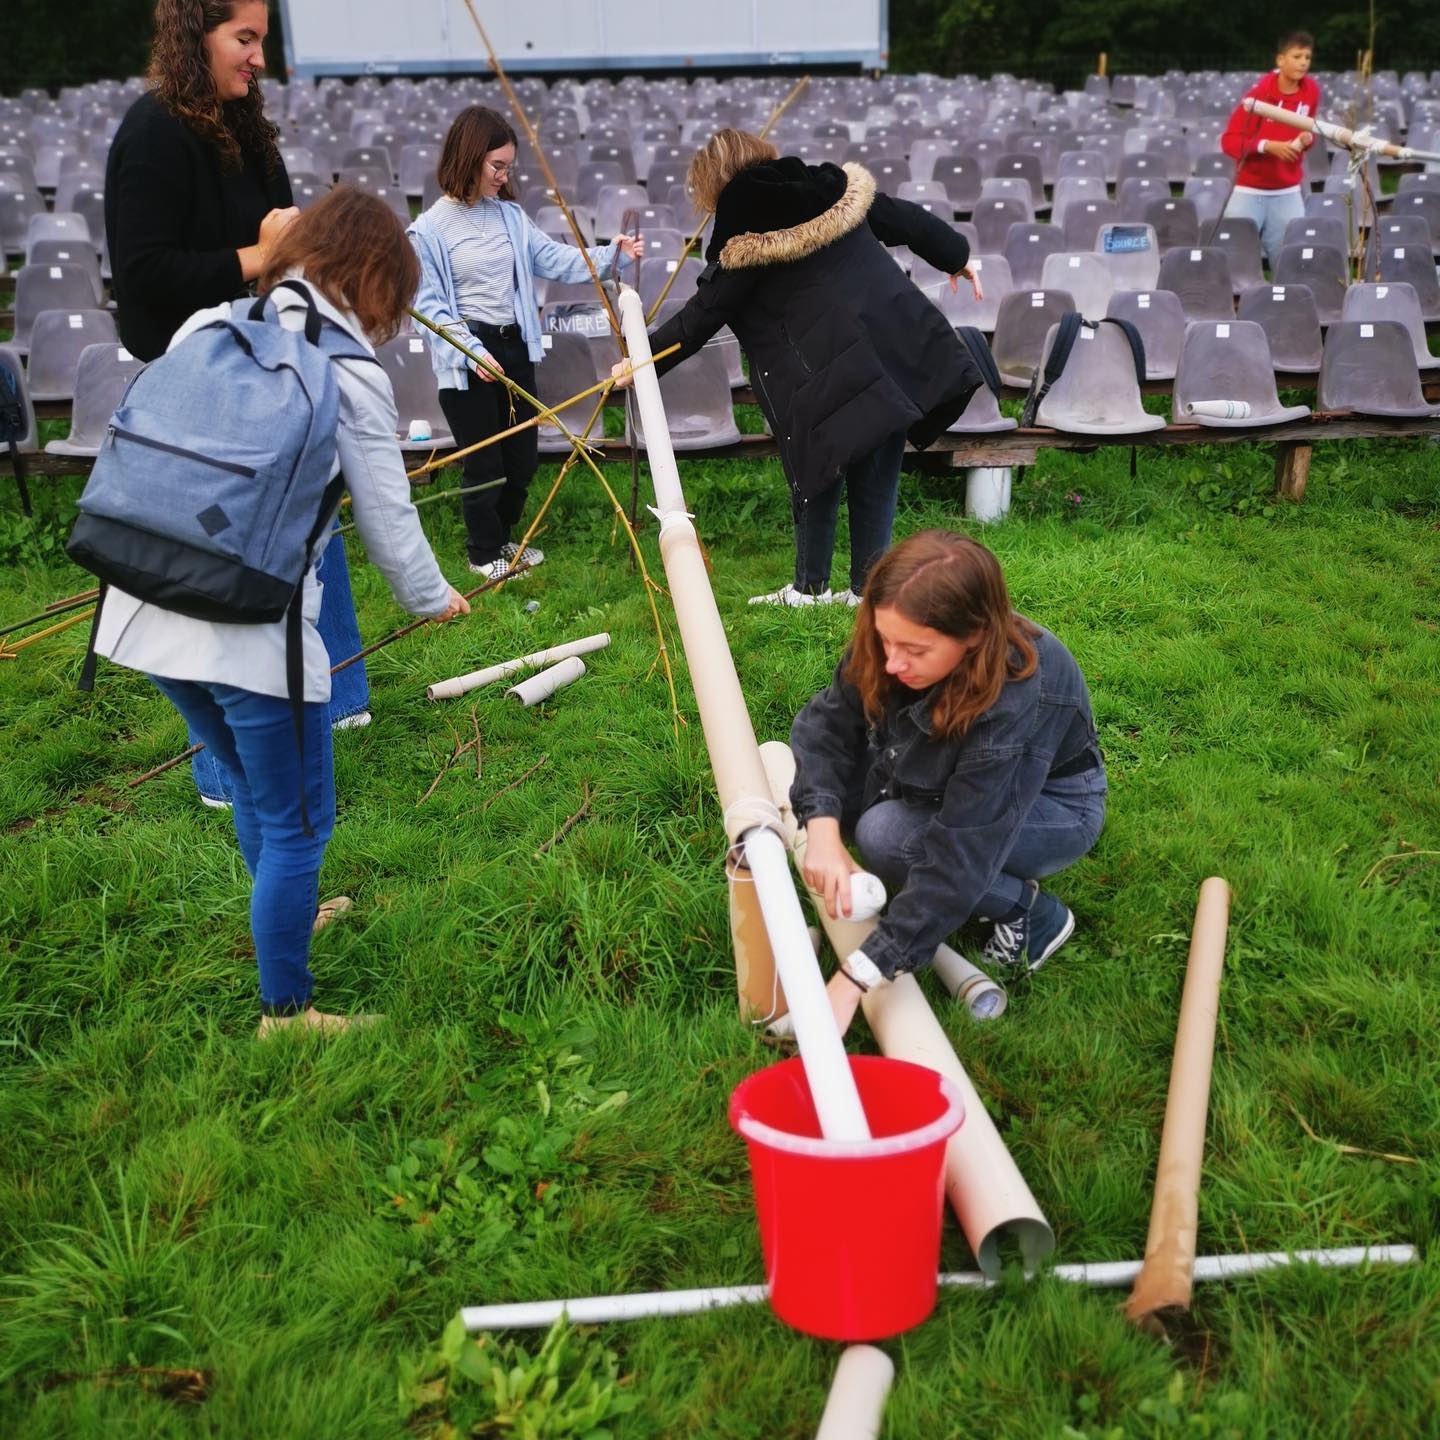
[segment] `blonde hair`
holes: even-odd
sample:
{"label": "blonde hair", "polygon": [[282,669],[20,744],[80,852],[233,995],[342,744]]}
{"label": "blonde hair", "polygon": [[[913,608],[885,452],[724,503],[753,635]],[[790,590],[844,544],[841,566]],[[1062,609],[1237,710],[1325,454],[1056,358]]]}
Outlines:
{"label": "blonde hair", "polygon": [[760,162],[778,158],[778,151],[769,141],[751,133],[731,128],[718,130],[692,159],[688,170],[687,181],[695,203],[705,211],[714,211],[722,189],[741,171]]}

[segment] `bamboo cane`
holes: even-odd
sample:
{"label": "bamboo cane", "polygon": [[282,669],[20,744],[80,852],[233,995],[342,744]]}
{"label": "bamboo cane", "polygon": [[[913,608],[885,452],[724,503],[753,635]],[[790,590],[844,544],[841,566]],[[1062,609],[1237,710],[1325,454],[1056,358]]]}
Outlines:
{"label": "bamboo cane", "polygon": [[[698,226],[687,239],[682,251],[681,262],[670,275],[655,302],[646,315],[647,327],[651,324],[671,289],[683,263],[690,250],[698,241],[711,214],[707,209],[703,214]],[[764,139],[779,119],[809,83],[810,76],[801,77],[780,104],[774,109],[759,133],[759,138]]]}
{"label": "bamboo cane", "polygon": [[471,0],[463,0],[488,55],[490,63],[516,116],[520,121],[557,203],[565,218],[600,296],[610,325],[624,355],[625,347],[619,319],[600,279],[583,237],[558,184],[537,134],[506,73]]}
{"label": "bamboo cane", "polygon": [[29,646],[93,617],[94,611],[91,609],[83,611],[55,624],[49,626],[10,645],[0,645],[0,652],[7,656],[13,656]]}
{"label": "bamboo cane", "polygon": [[40,613],[0,628],[0,637],[7,635],[45,621],[53,620],[56,616],[94,602],[98,597],[98,590],[93,590],[85,594],[53,602]]}

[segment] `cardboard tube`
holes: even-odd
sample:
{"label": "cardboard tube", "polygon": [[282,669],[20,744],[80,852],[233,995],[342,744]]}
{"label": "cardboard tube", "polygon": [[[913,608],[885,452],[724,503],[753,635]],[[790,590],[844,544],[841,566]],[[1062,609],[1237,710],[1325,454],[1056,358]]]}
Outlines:
{"label": "cardboard tube", "polygon": [[816,1440],[879,1440],[884,1408],[894,1377],[894,1365],[886,1353],[871,1345],[851,1345],[842,1353],[816,1436]]}
{"label": "cardboard tube", "polygon": [[[788,1009],[752,876],[737,854],[732,854],[725,863],[729,886],[729,903],[731,934],[735,953],[737,986],[742,1018],[757,1024],[769,1023],[787,1014]],[[818,933],[814,938],[818,950]]]}
{"label": "cardboard tube", "polygon": [[[999,1243],[1006,1230],[1017,1239],[1028,1274],[1054,1249],[1054,1233],[1001,1139],[980,1098],[913,976],[903,974],[890,984],[870,991],[861,1003],[881,1051],[888,1056],[925,1065],[952,1080],[961,1091],[967,1119],[947,1145],[945,1172],[945,1192],[983,1272],[995,1278],[1001,1271]],[[803,873],[805,837],[788,805],[795,768],[793,754],[784,742],[766,742],[760,748],[777,806],[781,810],[796,866]],[[877,922],[831,919],[822,899],[812,895],[818,917],[837,956],[844,957],[862,945]]]}
{"label": "cardboard tube", "polygon": [[998,1018],[1007,1009],[1008,997],[1003,987],[947,944],[942,944],[937,948],[932,967],[951,995],[965,1005],[972,1017],[978,1021]]}
{"label": "cardboard tube", "polygon": [[1247,97],[1240,102],[1244,109],[1262,118],[1278,121],[1295,129],[1319,135],[1341,148],[1370,152],[1399,160],[1440,161],[1440,153],[1420,150],[1375,139],[1366,128],[1358,131],[1290,111],[1270,103]]}
{"label": "cardboard tube", "polygon": [[[765,1303],[769,1287],[762,1284],[466,1307],[459,1312],[468,1331],[547,1328],[564,1314],[576,1324],[593,1324],[643,1318],[674,1317],[741,1305]],[[1324,1268],[1411,1265],[1419,1259],[1414,1245],[1400,1244],[1289,1252],[1262,1252],[1198,1257],[1193,1274],[1198,1283],[1242,1278],[1297,1264],[1311,1264]],[[1132,1282],[1143,1266],[1142,1260],[1060,1264],[1029,1278],[1045,1278],[1097,1288],[1117,1288]],[[990,1289],[997,1281],[979,1272],[941,1272],[937,1282],[943,1288]]]}
{"label": "cardboard tube", "polygon": [[552,665],[568,658],[584,655],[609,646],[610,634],[603,632],[504,662],[429,686],[425,694],[431,701],[462,696],[474,689],[482,687],[527,669]]}
{"label": "cardboard tube", "polygon": [[1188,1307],[1191,1297],[1198,1228],[1198,1203],[1220,986],[1231,892],[1225,880],[1210,876],[1200,887],[1182,997],[1144,1263],[1126,1306],[1127,1317],[1137,1322],[1167,1307]]}
{"label": "cardboard tube", "polygon": [[514,698],[527,708],[544,701],[560,689],[572,683],[586,673],[586,666],[578,656],[572,656],[540,672],[506,691],[506,696]]}

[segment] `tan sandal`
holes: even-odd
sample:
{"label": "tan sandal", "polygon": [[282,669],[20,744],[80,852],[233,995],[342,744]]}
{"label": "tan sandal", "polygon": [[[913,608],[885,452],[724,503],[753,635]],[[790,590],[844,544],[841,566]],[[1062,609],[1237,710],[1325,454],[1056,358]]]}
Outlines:
{"label": "tan sandal", "polygon": [[354,909],[354,902],[350,897],[341,895],[322,902],[319,906],[312,927],[312,935],[317,935],[335,921]]}

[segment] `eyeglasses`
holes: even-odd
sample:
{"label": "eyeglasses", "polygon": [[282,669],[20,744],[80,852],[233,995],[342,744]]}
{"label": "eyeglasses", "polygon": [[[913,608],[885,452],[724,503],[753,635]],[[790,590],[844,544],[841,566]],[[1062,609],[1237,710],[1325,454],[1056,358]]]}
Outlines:
{"label": "eyeglasses", "polygon": [[485,161],[486,167],[495,178],[502,179],[506,177],[511,169],[511,165],[506,162]]}

